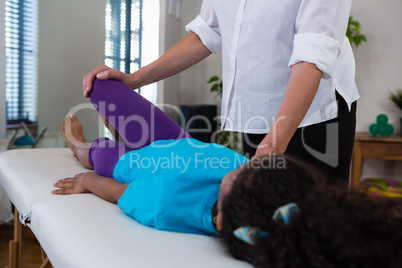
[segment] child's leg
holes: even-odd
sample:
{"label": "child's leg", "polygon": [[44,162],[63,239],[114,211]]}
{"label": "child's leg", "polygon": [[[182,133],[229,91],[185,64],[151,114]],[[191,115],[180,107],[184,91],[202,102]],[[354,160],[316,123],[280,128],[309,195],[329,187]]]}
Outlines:
{"label": "child's leg", "polygon": [[162,111],[140,95],[119,81],[113,80],[104,80],[106,81],[95,80],[92,92],[91,91],[90,98],[94,106],[97,110],[117,131],[129,147],[134,148],[141,148],[146,146],[156,140],[167,139],[177,139],[191,137],[181,127]]}
{"label": "child's leg", "polygon": [[104,177],[113,178],[113,173],[115,166],[122,155],[134,149],[130,148],[124,143],[110,140],[107,138],[98,138],[92,143],[87,155],[88,161],[90,165],[94,167],[94,172],[99,175]]}

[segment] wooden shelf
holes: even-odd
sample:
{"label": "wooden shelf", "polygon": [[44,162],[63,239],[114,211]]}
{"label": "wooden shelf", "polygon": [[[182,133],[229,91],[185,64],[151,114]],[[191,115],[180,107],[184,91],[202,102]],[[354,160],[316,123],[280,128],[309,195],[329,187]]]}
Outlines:
{"label": "wooden shelf", "polygon": [[360,181],[361,177],[362,166],[364,158],[371,158],[378,159],[391,160],[402,161],[402,136],[395,135],[388,137],[375,137],[368,133],[356,133],[354,148],[353,161],[351,183],[351,187],[355,189],[359,186]]}

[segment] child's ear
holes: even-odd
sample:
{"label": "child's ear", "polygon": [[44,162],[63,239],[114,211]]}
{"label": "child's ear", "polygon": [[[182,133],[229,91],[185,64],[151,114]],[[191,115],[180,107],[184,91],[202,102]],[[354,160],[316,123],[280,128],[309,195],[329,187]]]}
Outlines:
{"label": "child's ear", "polygon": [[216,226],[218,231],[222,231],[223,227],[223,215],[220,210],[217,215],[216,224]]}

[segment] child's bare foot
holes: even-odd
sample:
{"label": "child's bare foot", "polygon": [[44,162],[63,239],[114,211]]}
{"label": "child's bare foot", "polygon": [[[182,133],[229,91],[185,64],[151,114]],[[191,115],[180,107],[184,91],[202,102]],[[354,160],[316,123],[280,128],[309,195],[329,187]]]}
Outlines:
{"label": "child's bare foot", "polygon": [[81,123],[79,121],[77,116],[73,114],[69,114],[63,121],[62,124],[63,128],[62,129],[63,134],[68,146],[73,153],[73,156],[79,160],[78,158],[77,151],[79,148],[87,148],[88,146],[86,143]]}

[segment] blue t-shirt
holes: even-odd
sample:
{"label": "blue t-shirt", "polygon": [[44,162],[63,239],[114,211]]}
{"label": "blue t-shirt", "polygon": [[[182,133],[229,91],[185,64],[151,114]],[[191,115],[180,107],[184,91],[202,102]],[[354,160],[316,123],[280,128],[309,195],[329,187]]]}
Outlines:
{"label": "blue t-shirt", "polygon": [[227,173],[238,168],[242,164],[249,160],[245,157],[219,144],[204,143],[191,138],[185,138],[178,140],[158,140],[146,147],[126,153],[119,160],[114,169],[113,178],[123,183],[129,183],[128,187],[118,202],[118,206],[127,214],[140,223],[161,230],[201,234],[210,234],[217,233],[212,224],[211,214],[212,208],[217,200],[221,181]]}

